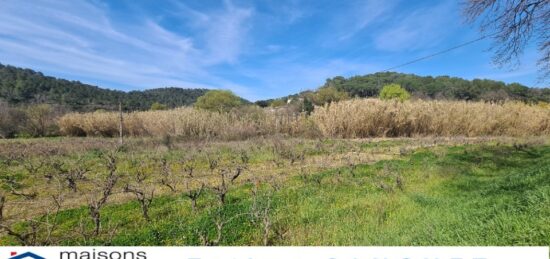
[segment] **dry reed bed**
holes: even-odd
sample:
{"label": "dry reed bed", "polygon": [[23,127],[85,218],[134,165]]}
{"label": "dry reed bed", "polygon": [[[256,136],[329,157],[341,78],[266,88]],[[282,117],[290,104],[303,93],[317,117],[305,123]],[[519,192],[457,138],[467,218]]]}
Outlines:
{"label": "dry reed bed", "polygon": [[434,136],[533,136],[550,135],[550,109],[546,109],[521,103],[510,102],[502,104],[494,104],[478,102],[452,101],[429,101],[389,102],[376,99],[355,99],[317,108],[311,117],[324,136],[352,138],[373,137],[399,137]]}
{"label": "dry reed bed", "polygon": [[[244,139],[255,136],[272,135],[278,133],[287,134],[291,136],[300,136],[306,134],[308,129],[304,116],[284,116],[267,112],[261,109],[250,109],[244,112],[217,113],[185,107],[171,110],[159,111],[132,112],[124,114],[124,131],[131,136],[176,136],[191,139],[220,139],[227,140]],[[119,115],[115,112],[96,112],[92,113],[71,113],[60,118],[59,124],[62,134],[76,136],[80,135],[93,136],[117,136],[119,131]]]}
{"label": "dry reed bed", "polygon": [[[194,109],[189,107],[163,111],[134,112],[125,114],[124,127],[126,134],[133,136],[175,136],[190,139],[213,139],[232,140],[245,139],[255,136],[282,134],[293,136],[315,136],[352,138],[375,137],[459,136],[543,136],[550,135],[550,109],[513,102],[498,104],[458,101],[427,101],[391,102],[375,99],[354,99],[316,108],[310,117],[272,112],[256,108],[226,114]],[[114,112],[97,112],[93,113],[73,113],[63,116],[58,123],[63,135],[114,136],[118,135],[118,114]]]}

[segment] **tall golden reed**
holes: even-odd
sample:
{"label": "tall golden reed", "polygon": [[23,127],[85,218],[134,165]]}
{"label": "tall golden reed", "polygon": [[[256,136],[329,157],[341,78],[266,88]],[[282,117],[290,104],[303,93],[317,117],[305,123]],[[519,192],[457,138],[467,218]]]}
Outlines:
{"label": "tall golden reed", "polygon": [[550,135],[550,109],[546,109],[521,103],[511,102],[500,104],[495,104],[479,102],[453,101],[418,101],[402,102],[383,101],[376,99],[354,99],[317,108],[311,117],[324,136],[352,138],[375,137],[394,137],[433,136],[513,136]]}
{"label": "tall golden reed", "polygon": [[[148,111],[127,113],[124,117],[125,134],[133,136],[176,136],[191,139],[206,139],[211,138],[229,140],[277,134],[284,134],[292,136],[316,136],[349,138],[382,137],[449,136],[517,136],[550,135],[550,109],[513,102],[498,104],[458,101],[415,101],[401,102],[383,101],[376,99],[353,99],[316,108],[310,117],[288,113],[268,111],[255,107],[224,113],[211,112],[187,107],[163,111]],[[73,113],[63,116],[58,123],[64,135],[116,136],[118,132],[118,114],[114,112],[96,112],[92,113]]]}
{"label": "tall golden reed", "polygon": [[[304,116],[283,116],[279,114],[265,111],[259,108],[251,108],[244,111],[236,111],[228,113],[213,112],[186,107],[172,109],[174,110],[133,112],[124,114],[124,123],[123,127],[126,135],[135,136],[163,136],[167,135],[193,139],[203,139],[212,138],[228,140],[237,139],[243,139],[255,136],[270,135],[280,133],[295,136],[301,136],[307,134],[308,127]],[[94,112],[92,113],[72,113],[64,115],[59,121],[59,126],[63,135],[110,136],[116,136],[118,132],[119,115],[115,112]]]}

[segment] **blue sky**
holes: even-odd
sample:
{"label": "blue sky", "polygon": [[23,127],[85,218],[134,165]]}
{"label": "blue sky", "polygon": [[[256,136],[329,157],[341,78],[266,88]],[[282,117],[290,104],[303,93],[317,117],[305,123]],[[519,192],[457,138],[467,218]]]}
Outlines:
{"label": "blue sky", "polygon": [[[49,75],[120,90],[138,90],[168,86],[229,89],[250,100],[255,100],[282,96],[322,85],[327,78],[368,74],[480,37],[477,27],[463,23],[460,1],[443,0],[423,1],[395,0],[349,0],[345,1],[319,0],[266,0],[258,1],[162,0],[73,1],[51,0],[0,0],[0,63],[35,69]],[[539,87],[543,84],[537,81],[536,48],[530,47],[526,49],[520,66],[514,70],[496,67],[491,64],[490,40],[485,40],[440,56],[396,70],[421,75],[448,75],[468,78],[487,78]]]}

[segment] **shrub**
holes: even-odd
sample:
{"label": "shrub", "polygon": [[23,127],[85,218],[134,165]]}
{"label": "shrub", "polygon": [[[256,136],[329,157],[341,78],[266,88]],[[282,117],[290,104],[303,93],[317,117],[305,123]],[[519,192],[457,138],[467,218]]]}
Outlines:
{"label": "shrub", "polygon": [[410,95],[407,90],[401,87],[400,85],[396,84],[388,84],[390,85],[385,85],[382,89],[380,93],[380,99],[385,100],[389,100],[396,99],[394,100],[404,101],[410,99]]}
{"label": "shrub", "polygon": [[212,111],[223,112],[227,112],[234,108],[241,106],[243,102],[240,97],[239,97],[230,91],[226,90],[211,90],[204,95],[198,98],[196,104],[195,102],[195,107],[206,110]]}
{"label": "shrub", "polygon": [[312,98],[313,103],[317,105],[323,105],[327,103],[331,104],[330,103],[344,100],[349,99],[349,95],[345,92],[338,91],[335,87],[330,86],[328,87],[322,87],[314,94],[313,94]]}
{"label": "shrub", "polygon": [[28,120],[27,119],[26,129],[28,133],[32,136],[36,137],[49,136],[56,135],[58,130],[56,120],[59,116],[58,114],[52,106],[48,104],[38,104],[36,105],[32,105],[26,108],[25,112],[26,112]]}
{"label": "shrub", "polygon": [[166,110],[167,108],[167,106],[163,104],[156,102],[154,102],[151,106],[150,110],[154,111],[159,110]]}
{"label": "shrub", "polygon": [[272,107],[279,107],[283,106],[287,104],[286,100],[282,99],[276,99],[272,101],[270,105]]}
{"label": "shrub", "polygon": [[312,102],[308,98],[304,98],[302,105],[302,112],[304,112],[307,114],[305,115],[310,115],[314,110],[314,106]]}
{"label": "shrub", "polygon": [[26,124],[27,118],[26,114],[22,110],[15,108],[10,107],[6,102],[0,101],[0,138],[9,138],[13,137],[19,133],[22,129],[22,127]]}
{"label": "shrub", "polygon": [[25,137],[35,137],[54,136],[59,134],[57,120],[62,112],[58,107],[54,107],[48,104],[39,104],[29,105],[26,107],[11,107],[6,103],[0,101],[0,138]]}

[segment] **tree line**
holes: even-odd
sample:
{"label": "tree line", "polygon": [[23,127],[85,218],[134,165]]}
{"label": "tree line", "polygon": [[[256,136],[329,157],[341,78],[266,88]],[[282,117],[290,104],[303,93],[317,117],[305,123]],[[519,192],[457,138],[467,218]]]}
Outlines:
{"label": "tree line", "polygon": [[154,103],[159,103],[169,108],[184,106],[193,104],[197,98],[205,94],[209,90],[205,89],[185,89],[173,87],[155,89],[140,91],[133,91],[127,92],[115,90],[105,89],[75,81],[71,81],[43,75],[42,73],[34,71],[30,69],[24,69],[12,66],[0,64],[0,99],[13,106],[23,106],[31,104],[48,104],[59,105],[73,111],[92,111],[100,109],[109,110],[113,110],[118,109],[118,102],[122,102],[124,108],[131,111],[138,110],[149,110]]}
{"label": "tree line", "polygon": [[[348,78],[337,76],[326,80],[325,84],[315,91],[307,91],[281,98],[257,101],[256,104],[264,107],[271,106],[279,106],[284,104],[291,100],[299,98],[310,100],[314,103],[326,103],[327,95],[336,96],[333,92],[345,93],[350,97],[358,97],[362,98],[371,97],[379,97],[383,87],[387,85],[396,84],[402,87],[412,95],[412,98],[428,100],[457,100],[480,101],[498,102],[508,100],[514,100],[529,103],[550,102],[550,88],[531,88],[518,83],[513,83],[507,84],[500,81],[485,79],[480,79],[468,80],[456,77],[444,76],[422,76],[393,72],[383,72],[360,76],[355,76]],[[332,99],[340,99],[336,97]]]}
{"label": "tree line", "polygon": [[327,80],[324,87],[334,87],[339,90],[346,92],[352,96],[363,97],[371,97],[378,96],[383,86],[390,84],[397,84],[404,88],[414,96],[421,99],[469,100],[470,101],[492,101],[517,100],[531,103],[541,101],[550,102],[550,89],[546,88],[530,88],[518,83],[513,83],[507,84],[501,81],[485,79],[480,79],[468,80],[456,77],[444,76],[422,76],[392,72],[384,72],[361,76],[355,76],[347,79],[340,76]]}

